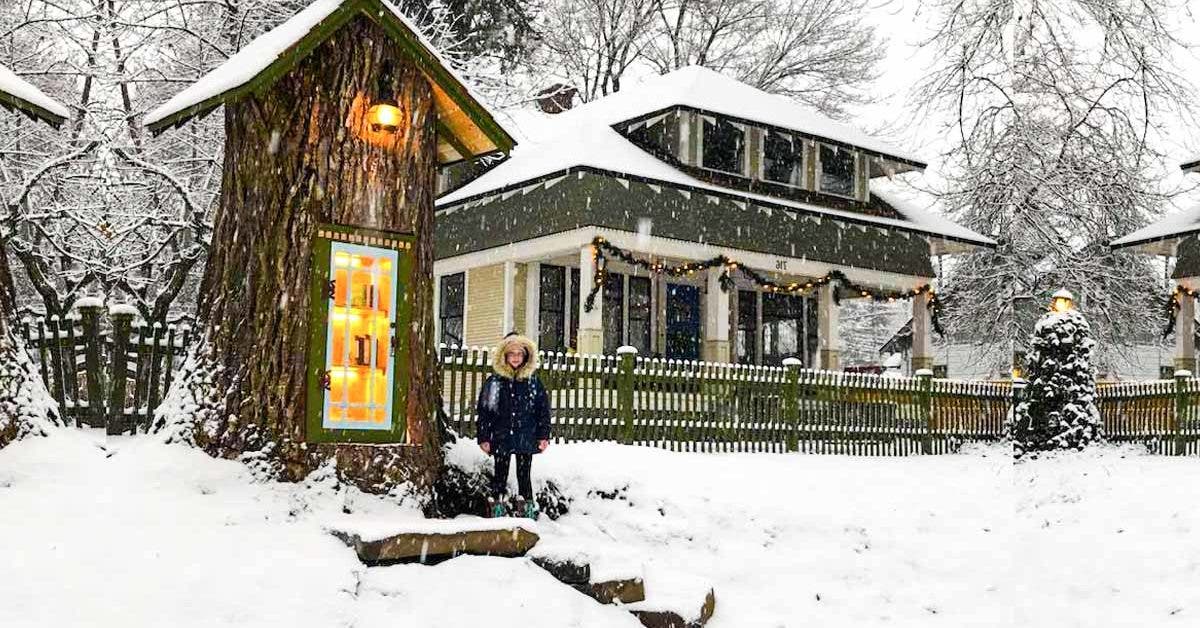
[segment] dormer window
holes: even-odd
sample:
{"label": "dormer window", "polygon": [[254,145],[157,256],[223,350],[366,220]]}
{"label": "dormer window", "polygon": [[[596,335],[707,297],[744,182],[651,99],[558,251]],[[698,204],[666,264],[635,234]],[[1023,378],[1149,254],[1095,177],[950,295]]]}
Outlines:
{"label": "dormer window", "polygon": [[741,175],[745,175],[746,139],[745,126],[725,120],[702,115],[703,119],[702,150],[702,166],[707,169],[716,170]]}
{"label": "dormer window", "polygon": [[660,115],[650,119],[631,124],[626,132],[628,138],[636,144],[652,151],[668,153],[672,152],[672,141],[671,132],[677,125],[674,113]]}
{"label": "dormer window", "polygon": [[819,176],[819,191],[829,194],[853,198],[855,194],[855,175],[856,155],[854,151],[840,147],[822,144],[819,150],[820,171]]}
{"label": "dormer window", "polygon": [[793,186],[802,186],[803,160],[803,142],[801,138],[773,130],[767,130],[763,136],[763,158],[762,177],[767,181]]}

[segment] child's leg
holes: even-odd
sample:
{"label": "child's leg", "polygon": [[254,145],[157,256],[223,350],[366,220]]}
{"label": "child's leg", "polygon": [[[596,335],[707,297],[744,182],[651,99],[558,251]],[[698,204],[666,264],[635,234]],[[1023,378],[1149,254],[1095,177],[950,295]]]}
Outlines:
{"label": "child's leg", "polygon": [[491,485],[492,496],[499,497],[507,494],[507,485],[509,473],[510,461],[510,456],[507,452],[503,454],[497,453],[493,453],[494,463],[494,474]]}
{"label": "child's leg", "polygon": [[533,493],[531,479],[531,467],[533,454],[516,454],[517,464],[517,476],[518,480],[519,494],[527,500],[533,500]]}

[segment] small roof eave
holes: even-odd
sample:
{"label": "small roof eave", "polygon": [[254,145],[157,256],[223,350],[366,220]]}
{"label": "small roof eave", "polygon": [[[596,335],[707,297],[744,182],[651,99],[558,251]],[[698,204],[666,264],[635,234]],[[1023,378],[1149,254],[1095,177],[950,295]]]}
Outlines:
{"label": "small roof eave", "polygon": [[[333,33],[356,16],[366,16],[385,30],[408,54],[432,82],[439,119],[439,133],[452,146],[455,158],[468,158],[499,151],[506,152],[516,144],[511,134],[504,129],[434,47],[404,15],[386,0],[317,0],[282,24],[262,35],[209,73],[146,115],[143,123],[154,135],[181,125],[195,117],[205,115],[221,105],[264,89],[304,59]],[[463,129],[469,129],[471,137],[467,137]]]}
{"label": "small roof eave", "polygon": [[0,105],[20,112],[32,118],[46,123],[55,128],[59,127],[72,115],[68,108],[47,95],[35,86],[21,78],[5,66],[0,66]]}

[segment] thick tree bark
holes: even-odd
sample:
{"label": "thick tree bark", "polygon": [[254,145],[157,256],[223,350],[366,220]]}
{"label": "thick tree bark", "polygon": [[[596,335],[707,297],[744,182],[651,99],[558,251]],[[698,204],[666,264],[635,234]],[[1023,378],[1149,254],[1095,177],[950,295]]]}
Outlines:
{"label": "thick tree bark", "polygon": [[0,239],[0,449],[17,439],[33,435],[45,435],[50,427],[61,424],[61,412],[50,395],[26,352],[24,340],[18,332],[16,308],[11,271],[4,242]]}
{"label": "thick tree bark", "polygon": [[[432,424],[437,363],[432,334],[433,206],[436,163],[436,122],[431,84],[381,29],[362,17],[344,27],[262,95],[227,105],[223,186],[210,255],[202,283],[199,316],[203,339],[160,418],[160,430],[175,420],[190,424],[180,434],[216,456],[237,457],[266,464],[279,478],[296,480],[333,457],[341,476],[367,490],[386,491],[407,480],[422,488],[429,485],[441,462],[437,433]],[[411,276],[403,279],[412,307],[412,328],[397,330],[400,342],[407,342],[410,378],[407,397],[408,445],[389,446],[305,444],[305,429],[312,242],[318,223],[332,223],[418,234]],[[394,95],[407,120],[394,135],[371,131],[364,118],[372,102]],[[390,73],[390,86],[378,85]]]}

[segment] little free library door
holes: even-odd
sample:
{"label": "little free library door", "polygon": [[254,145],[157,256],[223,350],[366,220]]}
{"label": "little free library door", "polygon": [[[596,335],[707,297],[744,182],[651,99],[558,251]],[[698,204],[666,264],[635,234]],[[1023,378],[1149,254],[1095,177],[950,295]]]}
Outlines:
{"label": "little free library door", "polygon": [[397,338],[397,333],[410,334],[411,298],[402,279],[410,276],[413,235],[334,225],[320,225],[313,247],[307,410],[307,439],[311,442],[376,443],[402,443],[406,441],[406,395],[408,388],[408,338]]}

